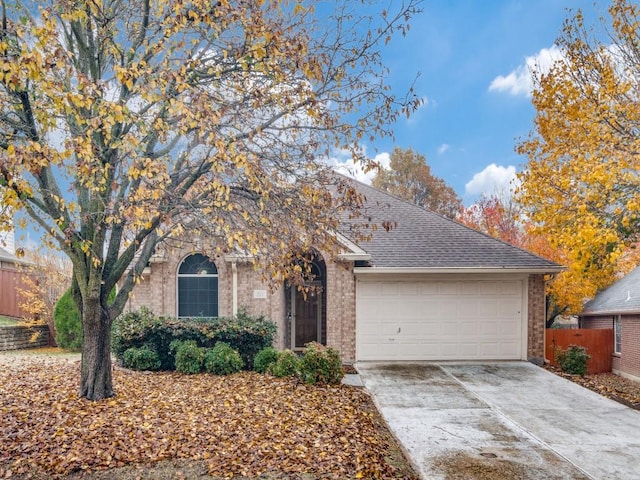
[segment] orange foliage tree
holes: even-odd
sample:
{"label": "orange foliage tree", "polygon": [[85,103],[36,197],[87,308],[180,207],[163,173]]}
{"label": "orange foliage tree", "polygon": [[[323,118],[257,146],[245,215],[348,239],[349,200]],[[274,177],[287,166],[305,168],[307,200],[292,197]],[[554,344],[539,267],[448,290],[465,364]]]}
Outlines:
{"label": "orange foliage tree", "polygon": [[626,0],[614,0],[609,10],[611,22],[601,19],[601,25],[610,24],[600,32],[585,26],[580,11],[566,22],[558,44],[564,57],[547,73],[536,75],[533,103],[537,111],[534,131],[518,147],[518,151],[528,157],[527,167],[519,176],[522,183],[516,198],[525,208],[535,233],[543,234],[553,248],[560,252],[568,267],[551,286],[558,302],[566,307],[570,313],[580,312],[584,300],[610,284],[629,266],[629,247],[637,242],[640,223],[640,59],[640,6]]}
{"label": "orange foliage tree", "polygon": [[509,195],[494,194],[483,196],[476,202],[468,207],[461,209],[460,213],[457,218],[460,222],[475,229],[511,244],[517,246],[524,248],[528,248],[528,237],[520,220],[520,208]]}
{"label": "orange foliage tree", "polygon": [[[271,281],[280,282],[297,268],[291,253],[308,251],[309,243],[332,252],[335,248],[336,210],[358,208],[355,192],[318,161],[331,148],[349,148],[361,162],[359,141],[391,134],[389,123],[401,114],[408,115],[421,101],[411,92],[396,99],[385,82],[386,68],[381,63],[380,49],[397,31],[403,33],[420,0],[407,0],[394,10],[378,11],[344,0],[314,10],[314,2],[249,0],[213,2],[209,0],[59,0],[3,2],[0,36],[0,202],[25,212],[68,255],[73,267],[72,292],[82,314],[83,336],[80,395],[95,400],[113,395],[110,356],[110,327],[158,245],[187,231],[221,239],[214,249],[250,253]],[[112,303],[107,298],[117,282],[121,285]]]}

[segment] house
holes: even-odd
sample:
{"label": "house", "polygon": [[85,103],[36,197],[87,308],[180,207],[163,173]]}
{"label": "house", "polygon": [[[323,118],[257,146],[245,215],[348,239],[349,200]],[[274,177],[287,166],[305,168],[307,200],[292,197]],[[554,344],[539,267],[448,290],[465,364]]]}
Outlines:
{"label": "house", "polygon": [[269,290],[248,259],[238,255],[226,255],[210,259],[192,251],[192,245],[166,247],[152,259],[140,284],[136,286],[129,304],[130,309],[146,306],[156,313],[175,316],[232,316],[242,307],[254,314],[264,314],[278,324],[277,347],[299,349],[312,340],[340,349],[344,362],[375,360],[511,360],[542,359],[544,354],[545,294],[544,274],[561,271],[561,266],[363,184],[353,181],[356,188],[364,195],[368,221],[378,224],[391,221],[395,227],[389,231],[381,228],[372,232],[371,241],[356,244],[346,223],[339,236],[344,250],[335,259],[316,255],[313,266],[314,280],[319,288],[306,296],[285,285],[274,291]]}
{"label": "house", "polygon": [[606,289],[600,292],[590,301],[586,304],[580,316],[581,327],[593,329],[614,329],[614,341],[612,369],[614,373],[640,381],[640,266]]}

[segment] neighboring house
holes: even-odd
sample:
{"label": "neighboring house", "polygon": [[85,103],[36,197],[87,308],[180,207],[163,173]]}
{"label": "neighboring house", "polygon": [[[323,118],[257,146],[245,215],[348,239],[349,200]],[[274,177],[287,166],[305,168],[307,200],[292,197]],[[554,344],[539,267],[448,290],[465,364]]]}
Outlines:
{"label": "neighboring house", "polygon": [[375,360],[523,360],[544,358],[545,302],[544,274],[562,271],[561,266],[363,184],[353,182],[366,199],[366,209],[371,223],[395,222],[391,231],[380,228],[373,232],[371,241],[356,245],[345,227],[340,236],[344,251],[334,259],[317,256],[312,268],[319,291],[306,296],[285,285],[274,291],[269,290],[251,264],[251,260],[238,255],[221,256],[209,259],[193,251],[192,244],[162,249],[151,261],[140,284],[136,286],[129,304],[130,309],[146,306],[156,313],[175,316],[230,316],[245,307],[252,314],[264,314],[278,324],[277,347],[299,349],[307,342],[318,341],[339,349],[344,362]]}
{"label": "neighboring house", "polygon": [[640,266],[627,275],[596,295],[593,299],[586,304],[580,318],[582,328],[603,329],[614,329],[614,349],[612,367],[614,373],[640,381]]}

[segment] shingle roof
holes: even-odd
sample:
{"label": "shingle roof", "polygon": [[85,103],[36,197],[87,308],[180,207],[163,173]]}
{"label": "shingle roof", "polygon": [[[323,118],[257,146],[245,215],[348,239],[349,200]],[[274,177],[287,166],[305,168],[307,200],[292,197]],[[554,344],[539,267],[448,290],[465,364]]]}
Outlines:
{"label": "shingle roof", "polygon": [[624,313],[640,313],[640,266],[606,289],[597,294],[591,301],[587,302],[581,316]]}
{"label": "shingle roof", "polygon": [[[400,199],[357,181],[353,181],[354,186],[365,198],[365,213],[367,217],[357,221],[361,223],[381,224],[388,221],[395,226],[389,231],[379,228],[372,232],[372,239],[367,242],[357,242],[371,257],[370,266],[380,268],[465,269],[514,269],[556,272],[562,269],[560,265],[484,234],[445,217]],[[354,220],[343,222],[340,232],[354,240],[350,224],[354,224]]]}
{"label": "shingle roof", "polygon": [[24,263],[18,257],[5,250],[1,247],[0,248],[0,259],[1,261],[18,263]]}

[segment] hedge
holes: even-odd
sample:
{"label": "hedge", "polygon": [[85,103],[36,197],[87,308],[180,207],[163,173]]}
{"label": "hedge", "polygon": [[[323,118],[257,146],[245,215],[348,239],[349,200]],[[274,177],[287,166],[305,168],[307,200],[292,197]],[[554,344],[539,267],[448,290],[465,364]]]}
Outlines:
{"label": "hedge", "polygon": [[177,319],[170,317],[159,317],[144,307],[138,311],[126,313],[118,317],[114,322],[112,330],[112,349],[117,358],[122,362],[124,353],[128,348],[148,346],[158,353],[162,370],[175,370],[175,358],[169,346],[174,340],[183,341],[194,341],[199,347],[212,348],[219,342],[226,343],[239,352],[245,368],[252,368],[256,354],[264,348],[272,345],[276,330],[276,324],[262,316],[251,316],[243,310],[235,317]]}

